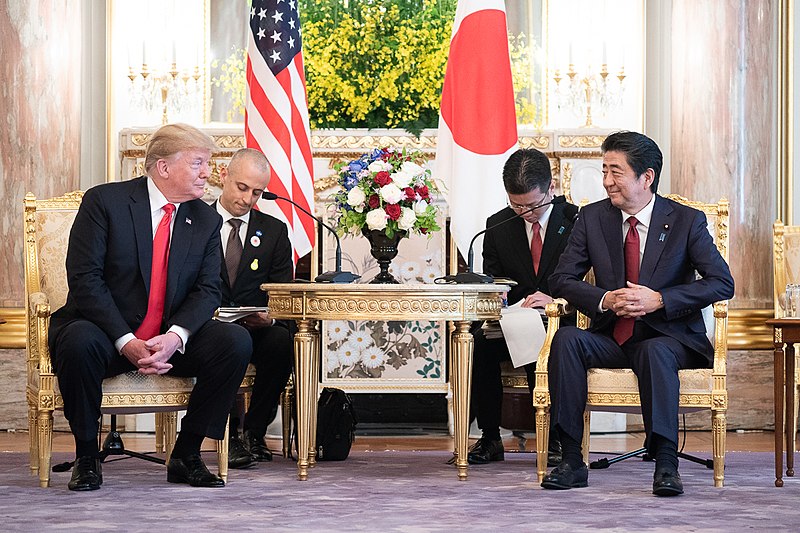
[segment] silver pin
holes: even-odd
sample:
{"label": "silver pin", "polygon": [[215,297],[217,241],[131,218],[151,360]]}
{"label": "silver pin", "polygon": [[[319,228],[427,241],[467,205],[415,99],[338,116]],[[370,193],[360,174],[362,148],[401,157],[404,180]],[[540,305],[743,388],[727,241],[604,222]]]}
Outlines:
{"label": "silver pin", "polygon": [[192,223],[191,219],[187,217],[185,220],[185,223],[191,225]]}
{"label": "silver pin", "polygon": [[666,234],[662,232],[659,237],[659,241],[662,242],[666,241],[665,240]]}

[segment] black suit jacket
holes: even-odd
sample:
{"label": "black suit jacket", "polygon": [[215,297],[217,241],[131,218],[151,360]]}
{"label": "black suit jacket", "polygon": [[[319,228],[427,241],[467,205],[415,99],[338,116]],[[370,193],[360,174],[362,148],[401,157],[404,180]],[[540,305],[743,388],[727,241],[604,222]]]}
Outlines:
{"label": "black suit jacket", "polygon": [[[713,349],[707,337],[701,310],[714,302],[729,299],[734,295],[734,282],[727,264],[719,253],[708,230],[705,213],[657,195],[640,268],[639,283],[661,293],[665,307],[644,316],[641,320],[660,333],[676,339],[685,346],[713,361]],[[566,248],[550,280],[553,296],[564,298],[592,320],[592,330],[610,332],[617,316],[611,311],[600,313],[597,307],[605,292],[626,286],[622,228],[622,212],[607,199],[586,206],[581,211]],[[582,280],[590,267],[594,270],[595,286]]]}
{"label": "black suit jacket", "polygon": [[[519,283],[508,293],[508,303],[513,304],[538,291],[551,295],[548,279],[557,264],[560,255],[566,246],[578,208],[570,203],[554,204],[549,219],[542,250],[539,272],[534,272],[529,240],[527,236],[524,220],[520,217],[492,230],[487,231],[484,238],[483,251],[483,268],[487,274],[497,277],[507,277]],[[507,206],[487,219],[487,227],[509,219],[517,214]]]}
{"label": "black suit jacket", "polygon": [[[220,245],[223,306],[266,306],[268,301],[267,293],[259,288],[261,284],[271,282],[291,282],[293,278],[292,250],[286,225],[276,217],[252,209],[247,227],[247,240],[243,244],[243,251],[234,286],[231,287],[224,261],[224,256]],[[259,241],[258,247],[253,245],[253,236]],[[216,202],[211,206],[216,210]]]}
{"label": "black suit jacket", "polygon": [[[51,339],[55,338],[63,325],[78,318],[88,320],[99,326],[112,341],[136,330],[146,315],[152,262],[152,220],[146,178],[140,177],[128,181],[99,185],[86,191],[70,233],[66,265],[69,290],[66,304],[55,312],[51,320]],[[164,316],[161,328],[162,333],[175,324],[194,333],[211,318],[220,301],[220,216],[200,199],[181,203],[175,215],[170,245]]]}

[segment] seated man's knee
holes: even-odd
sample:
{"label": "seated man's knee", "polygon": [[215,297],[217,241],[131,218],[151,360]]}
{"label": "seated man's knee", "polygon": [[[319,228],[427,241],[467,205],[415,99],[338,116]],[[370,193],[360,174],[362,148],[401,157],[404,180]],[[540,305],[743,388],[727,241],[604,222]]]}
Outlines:
{"label": "seated man's knee", "polygon": [[219,346],[224,347],[227,357],[238,362],[240,366],[245,367],[249,364],[251,357],[253,348],[251,336],[245,328],[236,324],[219,323],[219,325],[225,327],[217,327],[217,333]]}

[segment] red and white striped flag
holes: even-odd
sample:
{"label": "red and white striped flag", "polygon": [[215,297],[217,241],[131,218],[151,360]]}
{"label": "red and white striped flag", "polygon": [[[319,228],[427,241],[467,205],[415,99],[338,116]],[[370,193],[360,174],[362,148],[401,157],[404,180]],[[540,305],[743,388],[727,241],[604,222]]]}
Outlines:
{"label": "red and white striped flag", "polygon": [[[313,170],[307,100],[297,1],[275,0],[253,0],[249,15],[248,53],[246,70],[247,84],[247,97],[245,117],[245,137],[247,147],[261,150],[269,160],[272,174],[268,189],[277,195],[289,198],[314,213]],[[262,205],[262,209],[282,219],[287,223],[296,261],[312,249],[315,237],[315,222],[287,202],[278,201]]]}
{"label": "red and white striped flag", "polygon": [[[516,150],[518,139],[504,0],[459,0],[456,12],[442,95],[435,169],[435,175],[448,202],[452,232],[459,248],[466,258],[471,238],[484,228],[487,217],[506,205],[507,200],[502,180],[502,168],[508,157]],[[475,271],[482,271],[482,238],[475,242]]]}

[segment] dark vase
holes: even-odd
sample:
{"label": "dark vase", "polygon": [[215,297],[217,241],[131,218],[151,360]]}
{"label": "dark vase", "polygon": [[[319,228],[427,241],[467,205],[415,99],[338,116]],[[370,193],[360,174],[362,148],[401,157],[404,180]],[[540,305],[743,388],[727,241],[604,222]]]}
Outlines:
{"label": "dark vase", "polygon": [[370,230],[366,228],[362,228],[362,232],[369,241],[371,246],[370,252],[379,264],[380,269],[380,273],[368,283],[386,283],[396,284],[401,283],[391,275],[388,270],[392,260],[398,255],[398,242],[407,235],[407,231],[397,231],[391,238],[386,235],[385,231],[381,230]]}

